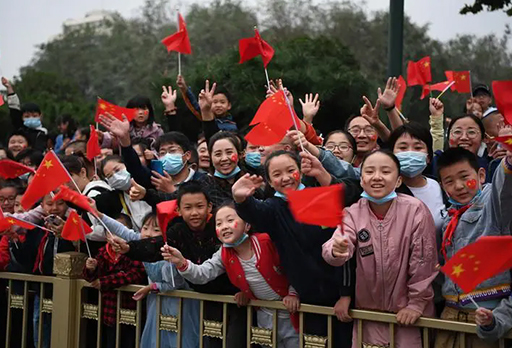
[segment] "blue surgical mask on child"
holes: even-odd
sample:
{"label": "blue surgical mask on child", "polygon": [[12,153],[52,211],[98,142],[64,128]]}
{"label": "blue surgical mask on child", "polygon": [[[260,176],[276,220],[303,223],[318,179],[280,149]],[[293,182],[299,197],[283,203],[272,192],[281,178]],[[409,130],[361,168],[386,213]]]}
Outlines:
{"label": "blue surgical mask on child", "polygon": [[241,170],[240,169],[237,165],[234,170],[231,173],[227,174],[228,175],[222,173],[215,169],[214,176],[224,179],[230,179],[237,175]]}
{"label": "blue surgical mask on child", "polygon": [[[284,194],[276,191],[274,195],[276,197],[281,198],[285,200],[287,200],[287,196]],[[297,188],[298,191],[305,189],[305,185],[301,183],[300,183],[298,187]]]}
{"label": "blue surgical mask on child", "polygon": [[373,197],[364,191],[363,192],[361,195],[362,198],[365,198],[374,203],[378,205],[381,205],[386,203],[396,198],[397,196],[397,194],[394,190],[387,195],[386,196],[379,199]]}
{"label": "blue surgical mask on child", "polygon": [[246,153],[245,160],[247,164],[248,165],[253,168],[257,168],[261,166],[261,154],[258,150],[257,152],[252,152]]}
{"label": "blue surgical mask on child", "polygon": [[246,233],[245,233],[240,237],[239,241],[238,239],[235,243],[223,243],[223,247],[230,248],[236,247],[240,245],[244,242],[249,238],[249,235]]}
{"label": "blue surgical mask on child", "polygon": [[179,173],[184,167],[183,159],[183,155],[181,154],[167,154],[159,158],[162,163],[163,163],[163,167],[164,171],[168,173],[170,175],[175,175]]}
{"label": "blue surgical mask on child", "polygon": [[400,172],[405,176],[411,178],[415,177],[423,172],[427,165],[427,154],[422,152],[412,151],[404,151],[406,152],[395,153],[396,156],[400,162]]}
{"label": "blue surgical mask on child", "polygon": [[36,129],[42,126],[42,125],[41,121],[39,117],[32,117],[24,119],[24,126],[31,129]]}
{"label": "blue surgical mask on child", "polygon": [[470,202],[466,204],[462,204],[450,197],[448,199],[449,203],[453,205],[456,209],[459,209],[467,205],[471,205],[473,204],[478,200],[482,193],[482,190],[479,188],[476,194],[471,200]]}
{"label": "blue surgical mask on child", "polygon": [[128,190],[131,186],[131,174],[126,170],[121,170],[116,173],[114,173],[111,177],[107,179],[107,182],[113,189],[118,190],[124,191]]}

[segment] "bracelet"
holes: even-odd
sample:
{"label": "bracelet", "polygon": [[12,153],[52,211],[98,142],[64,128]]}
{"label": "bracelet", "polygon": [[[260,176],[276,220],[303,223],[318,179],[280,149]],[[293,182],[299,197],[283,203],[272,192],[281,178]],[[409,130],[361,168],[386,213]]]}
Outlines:
{"label": "bracelet", "polygon": [[388,112],[393,110],[394,108],[395,110],[395,105],[391,106],[393,107],[388,108],[384,108],[384,110]]}
{"label": "bracelet", "polygon": [[157,292],[159,291],[158,287],[156,283],[152,283],[150,287],[152,292]]}

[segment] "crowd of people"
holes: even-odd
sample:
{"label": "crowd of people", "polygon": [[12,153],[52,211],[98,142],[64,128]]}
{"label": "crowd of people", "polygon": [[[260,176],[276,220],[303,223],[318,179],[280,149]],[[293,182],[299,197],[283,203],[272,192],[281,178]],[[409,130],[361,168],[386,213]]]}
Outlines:
{"label": "crowd of people", "polygon": [[[344,127],[323,136],[314,129],[314,118],[320,107],[319,96],[307,95],[301,103],[303,117],[280,142],[266,147],[247,143],[230,111],[232,98],[226,90],[207,81],[196,98],[181,75],[176,83],[187,108],[176,108],[177,90],[164,85],[161,97],[168,132],[156,120],[151,99],[135,95],[125,106],[137,110],[132,121],[106,113],[99,116],[102,129],[98,134],[102,153],[91,162],[86,157],[89,127],[79,128],[71,115],[63,115],[58,122],[59,134],[53,137],[44,126],[43,112],[35,103],[22,103],[8,79],[2,78],[14,131],[8,137],[0,155],[37,170],[46,152],[53,149],[77,185],[69,185],[89,198],[92,214],[48,195],[26,212],[19,202],[34,174],[0,181],[0,202],[3,212],[47,228],[26,230],[14,226],[0,235],[0,271],[52,276],[54,254],[69,251],[90,251],[82,276],[101,292],[102,347],[116,347],[116,288],[129,284],[145,285],[132,296],[123,293],[121,308],[135,309],[136,301],[146,300],[147,316],[141,338],[141,347],[156,347],[157,317],[156,294],[177,289],[234,296],[237,306],[228,306],[226,347],[235,348],[246,346],[247,315],[244,306],[254,299],[282,302],[286,310],[278,310],[278,348],[299,347],[298,312],[302,303],[332,307],[337,318],[332,321],[333,347],[354,347],[357,331],[350,314],[351,308],[396,313],[395,346],[401,348],[422,347],[422,331],[413,325],[421,316],[478,324],[478,336],[467,336],[469,347],[498,347],[496,341],[512,327],[511,275],[509,270],[487,280],[468,294],[438,270],[458,251],[483,236],[510,236],[512,220],[512,153],[494,140],[497,136],[512,135],[512,129],[493,105],[492,93],[486,85],[476,85],[466,104],[452,118],[445,115],[442,100],[429,98],[430,128],[404,119],[394,105],[398,90],[397,80],[391,77],[373,104],[366,96],[359,114],[348,118]],[[344,187],[343,223],[337,229],[300,223],[294,218],[287,200],[289,191],[341,183]],[[193,348],[204,338],[205,347],[221,347],[220,339],[199,336],[199,301],[186,298],[180,308],[176,298],[164,297],[161,303],[161,315],[176,315],[181,309],[182,347]],[[87,246],[61,239],[62,226],[73,207],[93,229],[87,236]],[[391,341],[389,325],[366,321],[363,327],[363,343],[372,347],[388,347]],[[303,332],[326,337],[328,322],[323,315],[305,314]],[[176,216],[163,227],[155,209],[159,203],[176,200]],[[458,334],[441,330],[435,334],[435,348],[459,347]],[[43,347],[50,347],[49,320],[44,320],[42,335],[38,336],[39,311],[34,310],[34,346],[41,336]],[[272,330],[274,312],[261,307],[256,311],[255,324]],[[222,321],[222,303],[205,302],[204,319]],[[122,325],[121,347],[134,347],[135,331]],[[160,331],[161,347],[177,347],[177,333]],[[278,81],[266,91],[268,97],[282,88],[293,106],[293,95]],[[378,114],[382,108],[388,119],[383,122]],[[41,299],[36,295],[34,309]]]}

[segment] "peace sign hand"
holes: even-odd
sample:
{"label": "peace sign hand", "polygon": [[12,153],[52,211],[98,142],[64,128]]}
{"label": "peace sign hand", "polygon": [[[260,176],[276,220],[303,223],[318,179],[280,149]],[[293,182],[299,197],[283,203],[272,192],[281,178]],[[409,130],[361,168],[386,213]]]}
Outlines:
{"label": "peace sign hand", "polygon": [[371,101],[365,96],[363,96],[363,101],[364,99],[365,105],[361,108],[360,113],[361,111],[361,116],[364,118],[373,126],[377,125],[380,121],[378,113],[380,105],[380,100],[378,99],[375,105],[375,107],[373,107]]}

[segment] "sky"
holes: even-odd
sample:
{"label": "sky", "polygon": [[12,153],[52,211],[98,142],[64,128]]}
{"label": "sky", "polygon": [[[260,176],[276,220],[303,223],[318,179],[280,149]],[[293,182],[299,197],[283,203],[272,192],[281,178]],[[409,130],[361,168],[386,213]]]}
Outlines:
{"label": "sky", "polygon": [[[62,31],[62,23],[68,19],[83,18],[87,12],[95,10],[112,10],[120,12],[123,16],[128,17],[136,15],[145,0],[93,0],[81,1],[59,0],[0,0],[2,18],[0,22],[0,74],[9,78],[19,74],[19,68],[29,64],[37,50],[36,46],[47,41]],[[473,0],[405,0],[405,13],[416,23],[421,25],[430,23],[430,34],[433,38],[445,41],[459,34],[468,34],[485,35],[492,32],[501,35],[507,23],[512,24],[512,18],[501,12],[483,12],[476,15],[459,15],[459,9]],[[389,0],[366,0],[365,8],[370,12],[378,10],[388,10]]]}

